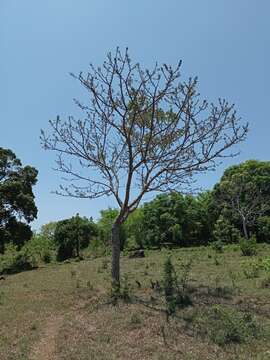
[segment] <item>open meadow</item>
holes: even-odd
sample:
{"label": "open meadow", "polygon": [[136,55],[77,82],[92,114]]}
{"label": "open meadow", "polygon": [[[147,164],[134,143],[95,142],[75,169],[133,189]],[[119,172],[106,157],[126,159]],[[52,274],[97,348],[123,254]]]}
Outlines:
{"label": "open meadow", "polygon": [[0,0],[1,75],[0,142],[0,360],[270,360],[270,195],[269,122],[270,0],[170,1],[109,1],[103,0],[81,1]]}
{"label": "open meadow", "polygon": [[[59,360],[114,359],[178,359],[189,360],[224,359],[263,360],[270,359],[270,263],[270,246],[261,244],[257,256],[249,257],[242,256],[237,245],[227,246],[222,253],[210,247],[152,250],[146,251],[145,258],[131,259],[127,256],[122,256],[121,262],[123,277],[121,291],[122,299],[115,304],[110,294],[110,258],[106,257],[79,261],[69,261],[62,264],[52,264],[33,270],[11,275],[0,281],[0,359],[11,360],[32,360],[55,359]],[[178,278],[178,283],[186,297],[177,303],[175,312],[169,316],[164,294],[164,263],[169,256]]]}

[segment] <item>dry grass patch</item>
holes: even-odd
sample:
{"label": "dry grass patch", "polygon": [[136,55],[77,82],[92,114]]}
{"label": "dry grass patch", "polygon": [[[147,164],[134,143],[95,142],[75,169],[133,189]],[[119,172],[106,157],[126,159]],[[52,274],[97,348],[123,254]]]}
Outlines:
{"label": "dry grass patch", "polygon": [[[156,251],[147,251],[145,259],[134,259],[122,258],[122,270],[127,279],[130,303],[119,302],[116,306],[109,305],[110,281],[110,267],[108,258],[102,258],[89,261],[73,262],[60,265],[49,265],[41,269],[10,276],[0,284],[0,360],[13,360],[48,359],[39,357],[41,353],[55,360],[118,359],[158,359],[209,360],[215,359],[234,360],[242,359],[263,360],[270,359],[269,333],[270,317],[269,288],[260,286],[267,274],[263,271],[256,277],[247,278],[242,270],[246,261],[237,249],[228,247],[219,257],[218,264],[214,260],[214,251],[210,248],[179,249]],[[181,272],[183,261],[193,260],[188,282],[188,288],[192,301],[192,306],[177,309],[175,316],[167,322],[165,312],[166,307],[162,287],[163,265],[169,254],[177,272]],[[264,329],[259,336],[249,336],[246,341],[230,341],[217,345],[210,334],[215,331],[211,308],[216,305],[224,307],[241,318],[246,314],[256,318],[259,327]],[[270,245],[260,248],[255,260],[270,255]],[[45,344],[49,344],[50,350],[46,349]]]}

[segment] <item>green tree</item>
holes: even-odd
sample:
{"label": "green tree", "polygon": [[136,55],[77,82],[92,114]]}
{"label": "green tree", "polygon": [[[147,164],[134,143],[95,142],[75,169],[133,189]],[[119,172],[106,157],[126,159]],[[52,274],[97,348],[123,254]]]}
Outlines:
{"label": "green tree", "polygon": [[162,244],[169,243],[177,245],[181,244],[183,238],[182,225],[184,221],[185,205],[184,197],[178,193],[174,192],[170,194],[163,194],[159,195],[152,201],[143,205],[143,215],[144,241],[146,246],[157,246],[161,248]]}
{"label": "green tree", "polygon": [[[99,241],[103,243],[104,245],[109,246],[111,245],[111,229],[113,224],[115,220],[119,214],[119,212],[117,209],[109,208],[108,209],[102,210],[100,212],[100,217],[97,223],[98,235]],[[120,240],[120,244],[121,250],[123,250],[125,243],[126,237],[125,230],[123,226],[121,226],[119,232]]]}
{"label": "green tree", "polygon": [[220,215],[214,226],[213,232],[213,236],[215,240],[220,241],[225,244],[231,243],[238,242],[240,238],[240,234],[239,230],[232,225],[223,215]]}
{"label": "green tree", "polygon": [[219,183],[214,187],[213,194],[213,201],[217,212],[221,213],[233,224],[240,226],[246,239],[248,239],[251,232],[257,231],[260,217],[269,214],[270,208],[270,162],[266,162],[254,160],[249,160],[245,162],[228,168],[224,173]]}
{"label": "green tree", "polygon": [[53,240],[54,238],[55,230],[57,225],[57,221],[54,221],[50,222],[41,226],[40,233],[41,236],[48,239],[49,240]]}
{"label": "green tree", "polygon": [[57,260],[62,261],[74,257],[80,257],[80,250],[88,246],[92,237],[97,235],[97,228],[95,224],[91,218],[81,217],[77,214],[77,215],[69,219],[67,219],[57,222],[54,234],[54,239],[57,246]]}
{"label": "green tree", "polygon": [[31,188],[36,184],[38,171],[34,167],[28,166],[23,167],[20,161],[12,151],[8,149],[0,148],[0,252],[4,251],[5,243],[13,241],[12,242],[20,247],[28,240],[32,237],[32,232],[28,224],[36,218],[37,214],[37,208],[34,201],[35,197]]}
{"label": "green tree", "polygon": [[124,224],[124,231],[126,238],[127,245],[131,248],[133,248],[138,247],[143,248],[145,244],[144,241],[145,232],[144,231],[144,215],[143,208],[140,207],[135,210],[128,218]]}
{"label": "green tree", "polygon": [[209,204],[211,197],[211,192],[205,192],[199,194],[196,196],[189,195],[185,197],[185,211],[183,225],[183,245],[186,246],[199,245],[203,245],[207,244],[210,240],[213,226],[213,217],[209,209]]}
{"label": "green tree", "polygon": [[258,240],[261,241],[268,243],[270,243],[270,216],[263,216],[259,218],[258,221],[256,232]]}
{"label": "green tree", "polygon": [[201,245],[209,242],[213,225],[213,219],[208,213],[208,209],[210,198],[210,193],[208,192],[193,196],[190,195],[184,196],[176,192],[159,195],[152,201],[144,204],[142,208],[143,212],[142,222],[143,226],[141,241],[143,241],[145,246],[161,246],[168,243],[178,246],[182,246]]}

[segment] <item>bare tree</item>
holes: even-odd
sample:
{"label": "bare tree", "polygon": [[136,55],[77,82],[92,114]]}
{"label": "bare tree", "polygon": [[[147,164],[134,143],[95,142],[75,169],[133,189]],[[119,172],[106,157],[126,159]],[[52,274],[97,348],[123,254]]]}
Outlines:
{"label": "bare tree", "polygon": [[218,160],[223,157],[237,155],[229,151],[231,147],[245,139],[248,128],[247,124],[242,126],[233,106],[220,99],[216,105],[201,100],[197,88],[197,78],[191,78],[187,81],[180,81],[181,61],[174,68],[165,64],[161,66],[155,65],[152,70],[143,69],[139,64],[131,61],[127,50],[123,53],[117,48],[114,54],[109,53],[101,68],[91,64],[89,73],[75,76],[87,91],[89,96],[89,101],[86,105],[76,99],[76,104],[84,111],[85,117],[82,121],[71,117],[64,121],[58,117],[50,123],[52,130],[51,135],[41,134],[42,146],[57,153],[57,169],[66,175],[70,183],[67,187],[61,186],[59,194],[69,196],[94,199],[105,195],[114,196],[119,207],[119,213],[112,227],[112,279],[115,284],[120,284],[120,254],[119,227],[137,207],[145,194],[156,191],[170,191],[183,188],[190,185],[195,174],[215,169]]}

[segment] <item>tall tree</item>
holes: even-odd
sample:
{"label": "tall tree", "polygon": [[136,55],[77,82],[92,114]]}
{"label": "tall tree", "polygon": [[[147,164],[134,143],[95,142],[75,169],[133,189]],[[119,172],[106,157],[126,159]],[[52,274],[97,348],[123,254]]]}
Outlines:
{"label": "tall tree", "polygon": [[142,209],[143,211],[143,217],[142,222],[144,229],[144,242],[146,246],[156,246],[160,247],[168,243],[182,245],[183,243],[183,225],[185,221],[185,215],[186,209],[185,198],[181,194],[174,192],[167,194],[160,194],[155,199],[148,203],[145,203]]}
{"label": "tall tree", "polygon": [[69,219],[62,220],[57,222],[54,233],[54,240],[57,246],[57,260],[62,261],[74,257],[80,257],[80,251],[88,246],[92,238],[97,235],[97,227],[92,218],[81,217],[77,214]]}
{"label": "tall tree", "polygon": [[[0,148],[0,251],[4,251],[4,244],[9,241],[13,241],[17,245],[22,245],[27,240],[29,240],[32,234],[31,230],[28,224],[36,218],[37,210],[34,200],[34,195],[31,187],[36,184],[38,171],[34,168],[29,166],[22,167],[21,162],[12,151],[8,149]],[[22,222],[23,219],[26,223]]]}
{"label": "tall tree", "polygon": [[259,161],[255,160],[250,160],[231,167],[226,170],[220,181],[214,188],[213,197],[216,209],[221,212],[222,211],[233,223],[235,218],[240,222],[245,238],[249,239],[249,231],[257,222],[260,217],[270,212],[270,162]]}
{"label": "tall tree", "polygon": [[88,93],[89,103],[85,104],[76,100],[77,105],[86,113],[84,119],[76,119],[72,116],[63,121],[58,117],[50,122],[51,134],[47,135],[43,130],[41,137],[43,148],[57,152],[57,169],[71,179],[70,186],[62,186],[58,194],[83,198],[95,198],[106,195],[114,197],[119,207],[119,213],[112,227],[112,278],[114,284],[120,286],[120,251],[119,230],[121,225],[138,206],[145,194],[155,191],[170,191],[188,186],[192,183],[193,175],[215,168],[217,160],[224,156],[232,156],[236,154],[229,152],[230,148],[244,139],[248,129],[247,125],[241,126],[233,106],[220,99],[216,105],[200,100],[197,88],[197,78],[191,78],[187,81],[180,81],[181,61],[174,67],[165,64],[160,66],[156,64],[152,70],[144,69],[137,63],[132,63],[127,50],[123,53],[117,48],[115,54],[109,53],[101,68],[91,65],[88,74],[73,75],[83,86]]}
{"label": "tall tree", "polygon": [[161,246],[165,243],[169,243],[181,246],[190,246],[207,244],[210,240],[213,221],[209,215],[209,210],[208,203],[211,197],[210,192],[201,193],[196,196],[188,195],[184,196],[175,192],[159,195],[149,203],[145,203],[142,208],[144,216],[142,220],[144,227],[144,244],[151,245]]}

